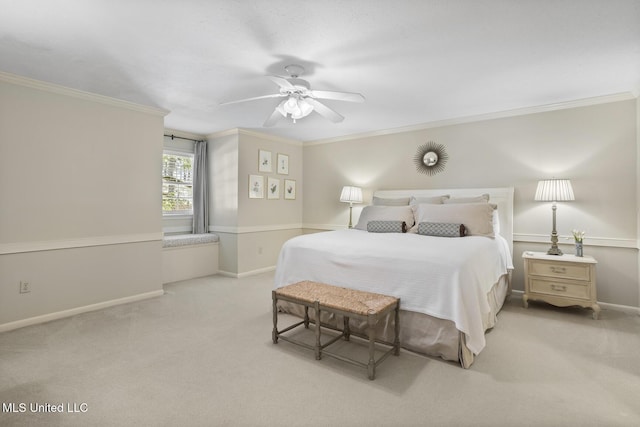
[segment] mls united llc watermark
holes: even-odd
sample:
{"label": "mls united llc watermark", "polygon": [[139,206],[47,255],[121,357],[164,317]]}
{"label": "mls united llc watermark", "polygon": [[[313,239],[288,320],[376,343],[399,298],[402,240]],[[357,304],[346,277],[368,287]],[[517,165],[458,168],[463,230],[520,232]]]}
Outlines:
{"label": "mls united llc watermark", "polygon": [[88,403],[46,403],[2,402],[2,412],[5,413],[86,413],[88,410]]}

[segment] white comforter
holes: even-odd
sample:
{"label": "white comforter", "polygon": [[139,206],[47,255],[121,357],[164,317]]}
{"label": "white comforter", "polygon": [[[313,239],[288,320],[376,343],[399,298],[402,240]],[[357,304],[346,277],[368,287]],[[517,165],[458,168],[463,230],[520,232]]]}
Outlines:
{"label": "white comforter", "polygon": [[409,233],[370,233],[365,231],[350,229],[299,236],[289,240],[284,244],[279,257],[275,278],[275,288],[305,280],[311,280],[344,287],[390,295],[401,298],[402,309],[453,321],[458,329],[466,334],[466,346],[476,355],[486,346],[483,322],[490,310],[486,295],[491,288],[508,269],[513,268],[507,242],[500,235],[494,239],[477,236],[458,238],[431,237]]}

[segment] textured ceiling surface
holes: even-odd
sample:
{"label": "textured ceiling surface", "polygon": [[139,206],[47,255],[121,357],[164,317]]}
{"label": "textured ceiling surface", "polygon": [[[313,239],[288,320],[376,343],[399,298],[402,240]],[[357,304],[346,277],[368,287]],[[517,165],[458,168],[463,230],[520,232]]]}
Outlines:
{"label": "textured ceiling surface", "polygon": [[[237,127],[257,130],[303,142],[521,108],[551,104],[625,92],[637,93],[640,83],[640,0],[483,0],[301,0],[297,1],[165,0],[0,0],[0,71],[14,74],[171,111],[165,118],[165,127],[204,135]],[[312,89],[358,92],[366,97],[364,104],[326,100],[327,105],[346,117],[343,122],[334,124],[315,113],[294,123],[283,118],[272,128],[261,127],[280,99],[266,99],[221,106],[222,102],[274,93],[279,89],[266,75],[285,75],[284,66],[293,63],[304,65]]]}

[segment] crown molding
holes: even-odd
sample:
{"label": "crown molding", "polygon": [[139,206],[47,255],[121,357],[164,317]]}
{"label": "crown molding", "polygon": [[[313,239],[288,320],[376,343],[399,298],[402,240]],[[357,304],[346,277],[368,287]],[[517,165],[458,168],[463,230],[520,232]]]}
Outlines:
{"label": "crown molding", "polygon": [[206,139],[208,140],[220,138],[224,137],[229,136],[239,135],[239,129],[237,128],[231,128],[233,129],[228,129],[223,131],[215,132],[206,135]]}
{"label": "crown molding", "polygon": [[273,135],[256,131],[240,128],[232,128],[234,129],[223,130],[225,131],[216,132],[206,135],[206,139],[213,139],[236,135],[240,136],[243,135],[255,137],[276,142],[283,143],[296,146],[303,146],[303,142]]}
{"label": "crown molding", "polygon": [[164,117],[170,112],[161,108],[142,105],[102,95],[92,93],[30,78],[0,71],[0,82],[4,82],[43,91],[71,97],[88,101],[95,102],[111,106]]}
{"label": "crown molding", "polygon": [[244,135],[256,137],[273,141],[287,144],[297,146],[302,146],[304,142],[273,135],[251,130],[239,128],[239,134]]}
{"label": "crown molding", "polygon": [[368,138],[400,133],[417,131],[441,127],[498,119],[568,109],[590,106],[636,99],[639,97],[632,91],[619,93],[545,105],[521,108],[476,115],[441,120],[408,126],[355,134],[332,138],[306,141],[303,146],[311,146],[345,141],[350,140]]}

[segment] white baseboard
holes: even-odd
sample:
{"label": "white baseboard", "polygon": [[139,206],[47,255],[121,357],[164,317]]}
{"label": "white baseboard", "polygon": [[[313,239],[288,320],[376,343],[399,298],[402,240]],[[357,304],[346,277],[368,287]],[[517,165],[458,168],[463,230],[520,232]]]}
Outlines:
{"label": "white baseboard", "polygon": [[4,332],[24,327],[47,322],[73,316],[79,314],[98,310],[122,304],[134,302],[164,295],[164,290],[155,291],[107,301],[62,311],[6,323],[0,325],[0,332]]}
{"label": "white baseboard", "polygon": [[237,278],[242,278],[256,275],[276,270],[276,266],[272,266],[263,268],[241,273],[234,273],[221,270],[218,271],[218,275],[219,274],[226,277]]}
{"label": "white baseboard", "polygon": [[[640,307],[629,306],[609,303],[599,302],[598,303],[602,309],[606,309],[639,315],[640,317]],[[525,291],[517,290],[513,290],[511,295],[521,298]]]}

